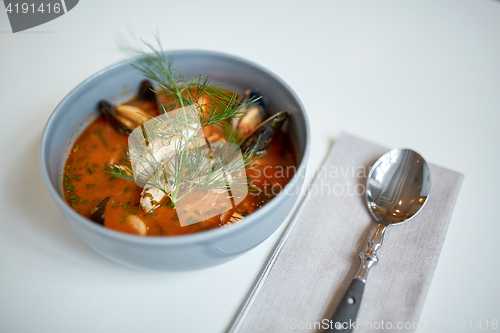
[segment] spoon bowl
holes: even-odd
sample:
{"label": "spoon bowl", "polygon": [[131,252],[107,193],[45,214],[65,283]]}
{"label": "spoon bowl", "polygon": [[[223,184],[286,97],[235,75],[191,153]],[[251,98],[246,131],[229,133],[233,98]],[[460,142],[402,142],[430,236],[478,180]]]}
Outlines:
{"label": "spoon bowl", "polygon": [[366,190],[366,201],[371,215],[381,224],[385,225],[402,223],[411,219],[425,204],[430,191],[431,182],[429,169],[427,164],[420,154],[408,149],[393,149],[381,157],[373,166],[368,176]]}

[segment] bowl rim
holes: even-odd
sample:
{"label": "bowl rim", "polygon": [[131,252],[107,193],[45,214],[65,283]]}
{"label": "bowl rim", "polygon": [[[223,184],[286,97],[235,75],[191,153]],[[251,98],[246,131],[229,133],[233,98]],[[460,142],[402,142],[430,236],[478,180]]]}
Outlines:
{"label": "bowl rim", "polygon": [[[155,236],[143,237],[114,230],[97,224],[79,214],[68,205],[60,195],[55,185],[51,182],[45,157],[47,153],[47,142],[50,136],[51,129],[55,127],[55,121],[64,114],[65,107],[71,97],[83,90],[87,84],[102,75],[119,67],[132,63],[137,60],[137,56],[114,63],[96,72],[84,80],[69,92],[57,105],[47,120],[41,137],[39,151],[39,162],[43,180],[51,196],[59,208],[64,211],[63,218],[67,214],[79,223],[105,237],[109,237],[119,241],[139,244],[168,246],[169,245],[191,245],[195,243],[203,243],[220,239],[246,228],[256,220],[264,217],[267,212],[280,204],[285,199],[286,195],[277,195],[263,207],[241,221],[228,227],[220,227],[201,232],[182,235],[168,236]],[[305,108],[297,95],[288,84],[275,74],[262,66],[238,56],[214,51],[182,49],[178,50],[166,50],[162,52],[169,56],[197,55],[223,58],[245,64],[255,68],[267,74],[284,86],[296,101],[304,118],[305,132],[305,147],[303,156],[295,174],[283,190],[295,186],[300,177],[304,177],[311,146],[311,136],[309,120]],[[303,184],[298,189],[302,189]]]}

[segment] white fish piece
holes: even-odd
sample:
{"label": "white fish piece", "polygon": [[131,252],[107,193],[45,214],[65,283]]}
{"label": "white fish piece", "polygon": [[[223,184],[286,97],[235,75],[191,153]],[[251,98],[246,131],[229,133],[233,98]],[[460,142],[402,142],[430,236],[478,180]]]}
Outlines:
{"label": "white fish piece", "polygon": [[134,176],[143,181],[148,179],[154,175],[159,170],[155,170],[160,162],[165,166],[167,160],[170,165],[176,165],[177,152],[183,150],[188,139],[192,146],[201,145],[206,144],[200,124],[190,124],[182,130],[182,135],[165,138],[159,133],[154,133],[148,136],[150,140],[143,151],[135,149],[131,154],[138,154],[139,158],[135,158],[144,161],[140,163],[133,163]]}
{"label": "white fish piece", "polygon": [[151,186],[147,184],[143,189],[140,200],[140,206],[142,210],[149,213],[150,211],[155,209],[160,206],[161,200],[165,197],[165,193],[157,188]]}
{"label": "white fish piece", "polygon": [[[129,137],[129,145],[133,171],[136,182],[139,186],[145,185],[141,194],[140,206],[143,211],[149,212],[158,207],[165,194],[175,190],[175,188],[170,188],[180,176],[183,181],[189,182],[194,180],[189,179],[191,170],[184,169],[185,164],[194,163],[210,171],[209,152],[197,111],[194,107],[186,107],[185,113],[177,113],[185,111],[180,109],[172,111],[166,114],[150,120],[144,124],[144,129],[136,130],[132,140]],[[186,149],[187,144],[194,152],[207,148],[206,157],[180,154]],[[180,171],[183,175],[177,175]]]}
{"label": "white fish piece", "polygon": [[[176,189],[170,189],[165,181],[163,173],[157,174],[162,170],[153,170],[154,173],[152,177],[157,177],[154,182],[157,186],[155,187],[150,185],[154,181],[151,177],[141,192],[140,205],[142,210],[149,213],[150,211],[159,207],[161,200],[166,196],[164,191],[158,189],[161,187],[167,191],[171,191]],[[168,144],[164,142],[161,138],[157,138],[155,141],[148,143],[151,145],[154,159],[159,162],[165,167],[165,162],[170,159],[174,159],[168,163],[174,164],[177,157],[175,153],[178,149],[183,147],[185,141],[180,139],[172,138]],[[195,133],[188,130],[186,135],[192,135]],[[143,172],[147,169],[143,169],[138,172]],[[152,170],[148,170],[151,174]]]}

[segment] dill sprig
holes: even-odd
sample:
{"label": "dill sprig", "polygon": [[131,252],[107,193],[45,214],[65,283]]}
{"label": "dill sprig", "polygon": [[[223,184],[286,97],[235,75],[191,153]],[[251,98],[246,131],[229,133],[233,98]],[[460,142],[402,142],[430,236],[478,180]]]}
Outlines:
{"label": "dill sprig", "polygon": [[[173,59],[168,59],[164,56],[159,39],[157,37],[158,48],[144,42],[151,53],[142,53],[133,66],[147,78],[156,83],[155,93],[161,97],[156,100],[168,100],[174,103],[158,107],[164,113],[159,117],[150,119],[145,125],[132,131],[136,145],[127,147],[120,165],[113,165],[104,170],[109,174],[116,177],[131,179],[162,191],[175,204],[191,193],[217,188],[243,192],[249,189],[245,169],[261,156],[256,154],[256,148],[243,152],[241,159],[234,157],[241,152],[234,150],[234,145],[221,142],[209,144],[195,135],[190,134],[190,125],[198,122],[201,128],[211,125],[220,125],[229,143],[240,144],[236,130],[228,123],[228,119],[242,117],[246,111],[255,104],[257,100],[239,101],[237,92],[231,92],[218,88],[218,84],[211,84],[208,76],[194,77],[190,78],[175,70]],[[159,151],[165,148],[175,151],[165,159],[157,157]],[[174,116],[169,116],[169,111],[175,109],[179,110]],[[208,96],[210,103],[206,102]]]}
{"label": "dill sprig", "polygon": [[[183,108],[190,105],[195,105],[201,110],[200,114],[200,121],[203,127],[215,124],[220,124],[229,119],[242,117],[247,110],[257,103],[257,99],[252,99],[241,101],[238,98],[238,91],[232,92],[218,88],[219,84],[212,84],[209,79],[209,76],[201,76],[197,77],[194,75],[190,78],[175,70],[173,58],[167,59],[163,53],[161,43],[156,36],[158,48],[147,42],[144,42],[145,46],[152,52],[144,53],[138,57],[137,63],[133,65],[138,71],[151,80],[156,82],[158,88],[154,90],[156,94],[164,97],[169,100],[174,100],[173,104],[169,105],[169,109]],[[210,103],[205,103],[205,96],[212,100]],[[166,108],[162,105],[163,112],[167,112]],[[208,113],[203,111],[208,109]]]}
{"label": "dill sprig", "polygon": [[[135,180],[158,189],[170,198],[174,205],[188,195],[198,191],[221,189],[243,192],[247,190],[248,185],[245,170],[246,166],[251,164],[256,158],[261,157],[255,155],[255,149],[246,152],[239,157],[241,153],[239,146],[226,142],[218,142],[208,145],[203,135],[196,135],[201,129],[196,108],[191,106],[171,112],[150,120],[143,128],[138,128],[131,133],[128,152],[134,174]],[[130,177],[128,169],[122,167],[116,168],[121,176]]]}

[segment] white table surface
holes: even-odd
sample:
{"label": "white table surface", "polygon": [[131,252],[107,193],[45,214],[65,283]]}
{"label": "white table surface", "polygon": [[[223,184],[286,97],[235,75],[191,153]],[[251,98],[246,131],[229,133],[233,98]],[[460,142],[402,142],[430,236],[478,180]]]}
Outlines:
{"label": "white table surface", "polygon": [[5,10],[0,8],[0,107],[1,123],[0,166],[0,332],[221,332],[226,329],[284,229],[280,229],[261,245],[229,263],[201,271],[177,273],[157,273],[137,271],[116,264],[94,252],[81,241],[61,217],[42,182],[38,164],[38,144],[44,124],[59,101],[80,82],[97,71],[125,57],[115,48],[120,42],[147,39],[158,29],[165,49],[204,49],[225,52],[249,59],[275,72],[295,90],[308,111],[313,133],[311,166],[319,166],[332,139],[345,130],[389,147],[410,147],[422,153],[428,161],[462,172],[465,179],[435,275],[420,319],[424,324],[438,320],[442,331],[447,320],[473,320],[473,325],[485,320],[500,319],[499,254],[500,221],[497,216],[500,155],[500,1],[284,1],[280,2],[164,1],[82,1],[74,9],[58,19],[24,32],[12,35]]}

